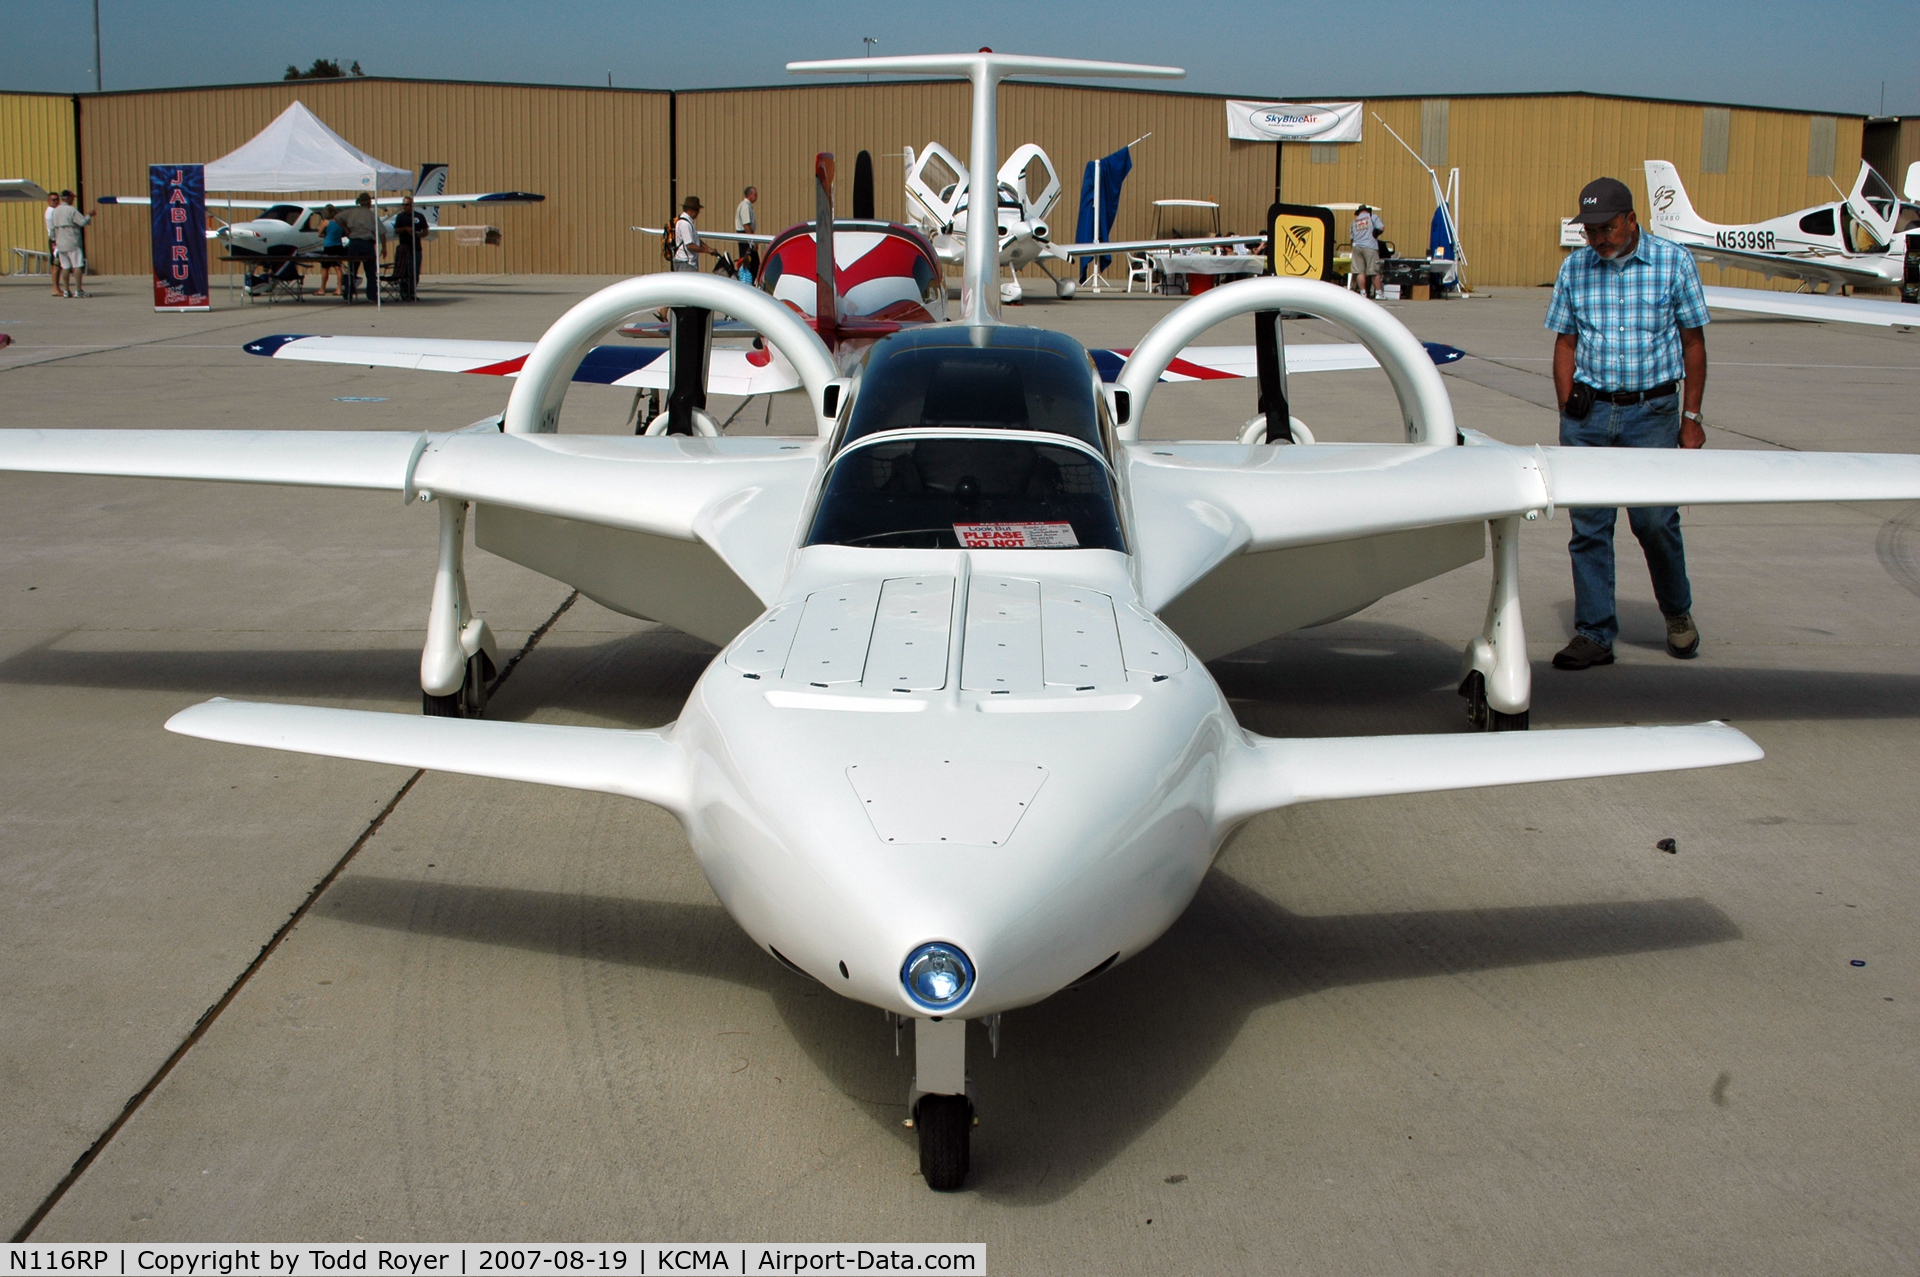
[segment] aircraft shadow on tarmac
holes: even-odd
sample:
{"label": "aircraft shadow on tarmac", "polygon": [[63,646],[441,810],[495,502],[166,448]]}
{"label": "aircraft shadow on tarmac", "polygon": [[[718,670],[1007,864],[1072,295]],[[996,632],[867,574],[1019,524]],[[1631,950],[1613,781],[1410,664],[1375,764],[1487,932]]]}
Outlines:
{"label": "aircraft shadow on tarmac", "polygon": [[[1348,621],[1264,643],[1210,664],[1210,669],[1245,727],[1267,735],[1366,735],[1466,730],[1463,703],[1455,694],[1461,658],[1454,648],[1418,631],[1383,623]],[[1920,676],[1894,672],[1723,666],[1711,651],[1698,660],[1624,664],[1573,674],[1553,670],[1546,658],[1534,660],[1534,719],[1557,726],[1772,720],[1863,720],[1920,717]],[[418,652],[411,649],[104,650],[67,648],[56,637],[0,661],[0,683],[180,693],[183,706],[198,698],[413,701],[417,694]],[[488,711],[491,718],[519,721],[543,709],[615,726],[657,726],[672,719],[716,649],[701,641],[663,627],[597,642],[546,643],[514,676]],[[1651,627],[1623,604],[1623,647],[1644,646]]]}
{"label": "aircraft shadow on tarmac", "polygon": [[[1736,940],[1742,933],[1725,913],[1698,898],[1310,917],[1296,915],[1218,869],[1208,875],[1188,913],[1152,948],[1090,984],[1007,1016],[998,1060],[976,1025],[968,1056],[983,1117],[975,1136],[972,1191],[1010,1206],[1044,1205],[1069,1195],[1140,1137],[1205,1079],[1230,1048],[1249,1016],[1276,1003],[1340,987],[1674,949]],[[793,1037],[826,1079],[899,1142],[902,1164],[912,1164],[912,1135],[902,1127],[912,1048],[895,1058],[885,1021],[868,1007],[834,996],[758,951],[717,905],[671,903],[350,875],[331,888],[320,913],[346,923],[728,981],[766,992]],[[1286,1104],[1286,1078],[1276,1069],[1268,1102]]]}

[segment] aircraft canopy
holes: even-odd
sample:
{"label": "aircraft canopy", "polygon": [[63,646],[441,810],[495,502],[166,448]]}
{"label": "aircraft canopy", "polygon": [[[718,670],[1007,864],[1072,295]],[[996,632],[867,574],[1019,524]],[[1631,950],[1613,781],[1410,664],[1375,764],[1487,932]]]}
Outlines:
{"label": "aircraft canopy", "polygon": [[295,101],[261,132],[233,152],[204,166],[207,191],[285,192],[304,191],[412,191],[413,175],[366,154],[338,135],[301,102]]}

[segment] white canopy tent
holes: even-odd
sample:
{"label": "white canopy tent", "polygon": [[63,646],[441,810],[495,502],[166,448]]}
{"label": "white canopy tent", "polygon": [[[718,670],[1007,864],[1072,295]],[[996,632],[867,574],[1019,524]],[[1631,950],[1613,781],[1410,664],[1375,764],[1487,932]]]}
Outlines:
{"label": "white canopy tent", "polygon": [[294,102],[266,128],[238,149],[204,166],[206,190],[224,192],[409,191],[414,187],[412,174],[368,155],[338,135],[298,100]]}
{"label": "white canopy tent", "polygon": [[[207,192],[311,192],[347,190],[371,193],[413,190],[413,174],[372,157],[337,134],[297,99],[261,132],[239,148],[203,167]],[[376,307],[381,296],[375,287]]]}

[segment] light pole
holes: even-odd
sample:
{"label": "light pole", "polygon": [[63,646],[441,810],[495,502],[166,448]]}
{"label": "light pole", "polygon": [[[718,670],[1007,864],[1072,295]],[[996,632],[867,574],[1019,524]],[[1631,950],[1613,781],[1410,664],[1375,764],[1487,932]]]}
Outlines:
{"label": "light pole", "polygon": [[[878,37],[863,36],[862,41],[865,48],[865,56],[870,59],[873,46],[880,42]],[[870,74],[865,77],[868,82],[870,82]]]}
{"label": "light pole", "polygon": [[94,69],[96,84],[96,92],[102,92],[101,46],[99,0],[93,0],[93,19],[95,52]]}

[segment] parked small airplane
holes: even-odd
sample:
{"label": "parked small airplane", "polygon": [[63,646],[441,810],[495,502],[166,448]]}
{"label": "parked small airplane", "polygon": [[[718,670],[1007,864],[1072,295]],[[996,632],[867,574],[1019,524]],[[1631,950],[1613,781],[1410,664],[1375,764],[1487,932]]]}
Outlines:
{"label": "parked small airplane", "polygon": [[[1025,294],[1017,272],[1029,265],[1036,266],[1053,281],[1058,298],[1072,298],[1078,282],[1054,271],[1080,257],[1259,244],[1265,236],[1164,237],[1132,241],[1062,244],[1054,242],[1046,219],[1060,198],[1062,186],[1053,163],[1042,148],[1030,142],[1019,147],[998,170],[994,193],[997,211],[996,242],[998,265],[1012,272],[999,286],[1003,302],[1018,302]],[[910,146],[905,150],[907,207],[910,219],[931,239],[943,262],[963,262],[968,231],[971,178],[967,166],[938,142],[927,144],[917,155]]]}
{"label": "parked small airplane", "polygon": [[[1511,734],[1528,727],[1530,676],[1518,594],[1519,528],[1562,506],[1920,498],[1920,456],[1513,447],[1459,427],[1430,353],[1387,311],[1333,285],[1292,278],[1243,280],[1189,300],[1162,319],[1104,386],[1088,353],[1063,334],[999,324],[996,256],[979,237],[967,243],[961,324],[908,327],[872,342],[854,377],[788,302],[714,274],[664,272],[612,284],[560,317],[526,358],[503,414],[451,432],[0,430],[0,469],[390,490],[437,508],[440,552],[421,667],[424,717],[216,700],[180,711],[167,726],[191,737],[621,794],[675,815],[722,904],[774,961],[913,1026],[915,1068],[907,1099],[928,1187],[951,1191],[966,1179],[975,1106],[966,1070],[967,1021],[983,1019],[997,1047],[1002,1015],[1098,976],[1152,943],[1184,911],[1229,834],[1256,814],[1295,803],[1719,765],[1760,758],[1754,742],[1723,723]],[[1289,740],[1244,730],[1203,662],[1273,635],[1350,614],[1380,597],[1487,556],[1493,579],[1483,631],[1467,646],[1464,691],[1487,734]],[[492,634],[471,611],[462,561],[470,508],[479,546],[567,582],[614,610],[668,624],[720,646],[675,724],[647,731],[479,721],[495,659]],[[1258,443],[1141,441],[1155,386],[1195,335],[1237,316],[1288,311],[1324,316],[1355,334],[1386,371],[1405,418],[1405,443],[1280,446],[1273,429]],[[670,359],[698,385],[711,330],[696,314],[729,313],[781,352],[803,384],[816,430],[803,438],[606,437],[554,433],[574,369],[613,331],[662,305],[677,310]],[[974,82],[972,204],[992,201],[997,85],[1004,76],[1177,77],[1178,69],[983,53],[789,64],[794,73],[962,75]],[[1277,350],[1263,338],[1256,360],[1269,422],[1281,412]]]}
{"label": "parked small airplane", "polygon": [[[322,242],[320,211],[329,206],[348,207],[352,200],[320,198],[291,201],[229,200],[210,197],[207,208],[211,217],[230,209],[259,210],[259,217],[208,229],[207,237],[225,242],[234,256],[287,256],[317,248]],[[460,229],[440,223],[439,210],[445,206],[544,202],[545,195],[518,191],[445,195],[447,165],[424,163],[414,196],[415,206],[426,218],[433,233]],[[391,232],[393,214],[402,204],[402,196],[374,198],[374,207],[390,212],[383,220]],[[149,197],[101,196],[100,205],[149,205]]]}
{"label": "parked small airplane", "polygon": [[1659,236],[1687,246],[1702,263],[1757,272],[1764,276],[1796,278],[1832,291],[1847,285],[1879,287],[1898,286],[1902,278],[1906,233],[1920,229],[1920,162],[1908,169],[1905,200],[1898,199],[1886,181],[1864,160],[1852,188],[1842,199],[1755,223],[1733,225],[1708,222],[1696,212],[1673,164],[1659,159],[1644,165],[1649,200],[1646,226]]}

